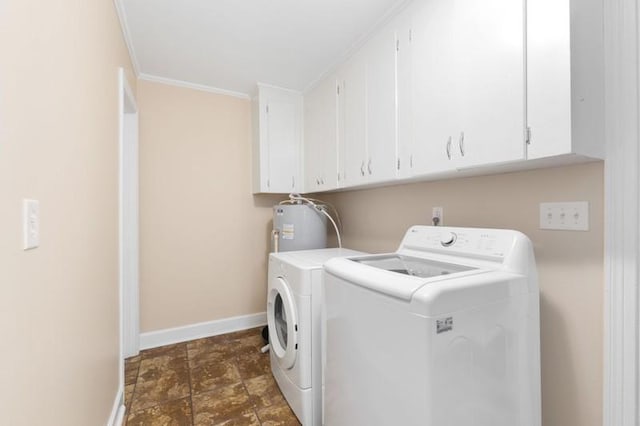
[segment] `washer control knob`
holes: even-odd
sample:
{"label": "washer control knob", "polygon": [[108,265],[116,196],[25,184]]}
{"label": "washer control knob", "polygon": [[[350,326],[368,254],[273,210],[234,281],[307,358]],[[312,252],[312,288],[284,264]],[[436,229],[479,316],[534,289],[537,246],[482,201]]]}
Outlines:
{"label": "washer control knob", "polygon": [[445,247],[448,247],[454,244],[457,238],[456,234],[452,232],[447,232],[441,239],[441,245]]}

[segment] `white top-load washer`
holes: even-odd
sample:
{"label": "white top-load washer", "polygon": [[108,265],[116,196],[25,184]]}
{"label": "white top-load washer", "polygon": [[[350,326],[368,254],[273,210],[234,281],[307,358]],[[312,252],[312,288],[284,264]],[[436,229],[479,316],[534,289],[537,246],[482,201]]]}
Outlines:
{"label": "white top-load washer", "polygon": [[325,265],[326,326],[325,421],[326,426],[382,425],[425,426],[539,426],[541,422],[540,394],[539,291],[532,243],[523,233],[507,230],[414,226],[408,230],[396,253],[330,260]]}
{"label": "white top-load washer", "polygon": [[321,323],[322,303],[322,265],[330,258],[361,255],[365,253],[346,249],[319,249],[311,250],[271,253],[269,257],[268,281],[267,317],[269,331],[271,368],[275,379],[288,403],[302,424],[306,426],[320,426],[322,422],[322,331]]}

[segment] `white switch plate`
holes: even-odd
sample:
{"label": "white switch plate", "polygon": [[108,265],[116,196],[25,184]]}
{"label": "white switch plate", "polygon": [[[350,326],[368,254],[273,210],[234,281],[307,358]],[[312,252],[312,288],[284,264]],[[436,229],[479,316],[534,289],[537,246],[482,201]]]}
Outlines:
{"label": "white switch plate", "polygon": [[557,230],[589,231],[589,202],[556,202],[554,203],[540,203],[540,229]]}
{"label": "white switch plate", "polygon": [[25,199],[23,201],[23,249],[26,250],[35,248],[39,246],[40,238],[39,201],[35,200]]}

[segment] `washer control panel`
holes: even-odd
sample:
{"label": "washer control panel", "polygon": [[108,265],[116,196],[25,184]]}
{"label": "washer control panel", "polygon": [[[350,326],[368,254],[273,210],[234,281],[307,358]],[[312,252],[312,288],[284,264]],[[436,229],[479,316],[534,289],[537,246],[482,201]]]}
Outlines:
{"label": "washer control panel", "polygon": [[512,248],[517,238],[525,237],[517,231],[494,229],[464,228],[425,226],[414,226],[408,230],[400,246],[400,251],[404,248],[415,250],[447,252],[452,254],[482,257],[501,258]]}

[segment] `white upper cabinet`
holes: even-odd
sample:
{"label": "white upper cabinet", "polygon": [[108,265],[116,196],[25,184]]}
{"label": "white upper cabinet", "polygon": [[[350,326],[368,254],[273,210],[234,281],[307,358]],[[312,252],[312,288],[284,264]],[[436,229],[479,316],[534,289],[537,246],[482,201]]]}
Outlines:
{"label": "white upper cabinet", "polygon": [[[308,153],[306,162],[309,190],[343,188],[391,182],[397,179],[434,179],[459,175],[467,176],[555,165],[604,157],[604,106],[602,19],[602,0],[415,0],[385,25],[330,78],[308,94],[306,137]],[[333,166],[333,153],[337,153],[337,182],[327,181]],[[337,152],[332,142],[324,148],[320,140],[332,140],[336,134]],[[335,87],[338,102],[332,101]]]}
{"label": "white upper cabinet", "polygon": [[563,156],[574,157],[604,158],[604,68],[602,0],[536,0],[527,2],[527,93],[528,125],[530,129],[530,143],[528,147],[528,159],[540,159]]}
{"label": "white upper cabinet", "polygon": [[376,182],[383,182],[395,179],[396,173],[396,144],[397,136],[396,95],[396,45],[394,32],[390,26],[375,37],[357,54],[338,71],[338,111],[339,187],[347,187]]}
{"label": "white upper cabinet", "polygon": [[458,168],[509,162],[525,159],[525,40],[525,2],[521,0],[453,0],[454,6],[453,32],[454,40],[454,51],[452,72],[455,92],[455,112],[456,122],[452,130],[455,147],[455,156],[459,155]]}
{"label": "white upper cabinet", "polygon": [[359,52],[338,71],[338,131],[339,165],[340,179],[339,183],[340,187],[358,185],[366,182],[368,175],[367,167],[366,114],[367,110],[366,95],[366,63],[364,55]]}
{"label": "white upper cabinet", "polygon": [[399,15],[392,24],[395,33],[396,49],[396,66],[397,108],[396,114],[397,136],[397,156],[396,161],[397,177],[401,178],[413,175],[414,157],[413,118],[413,68],[412,45],[413,34],[412,25],[412,10],[408,9]]}
{"label": "white upper cabinet", "polygon": [[365,171],[369,182],[388,181],[394,179],[396,175],[396,152],[397,130],[396,99],[396,38],[393,26],[387,26],[374,38],[365,47],[366,76],[366,145],[367,151]]}
{"label": "white upper cabinet", "polygon": [[335,78],[327,78],[305,96],[304,101],[304,118],[305,150],[304,154],[305,160],[305,191],[310,192],[333,189],[337,188],[337,86]]}
{"label": "white upper cabinet", "polygon": [[413,152],[414,174],[435,173],[454,169],[455,165],[451,161],[454,157],[453,137],[458,133],[460,126],[456,106],[457,96],[456,83],[454,79],[455,56],[459,54],[456,50],[454,31],[454,0],[426,0],[412,5],[412,48],[413,103]]}
{"label": "white upper cabinet", "polygon": [[524,31],[524,2],[511,0],[491,0],[480,2],[473,0],[428,0],[415,5],[412,28],[413,86],[413,122],[415,174],[434,173],[469,167],[522,160],[525,154]]}
{"label": "white upper cabinet", "polygon": [[303,191],[302,176],[302,95],[296,92],[259,85],[258,94],[253,100],[253,193],[284,193]]}

